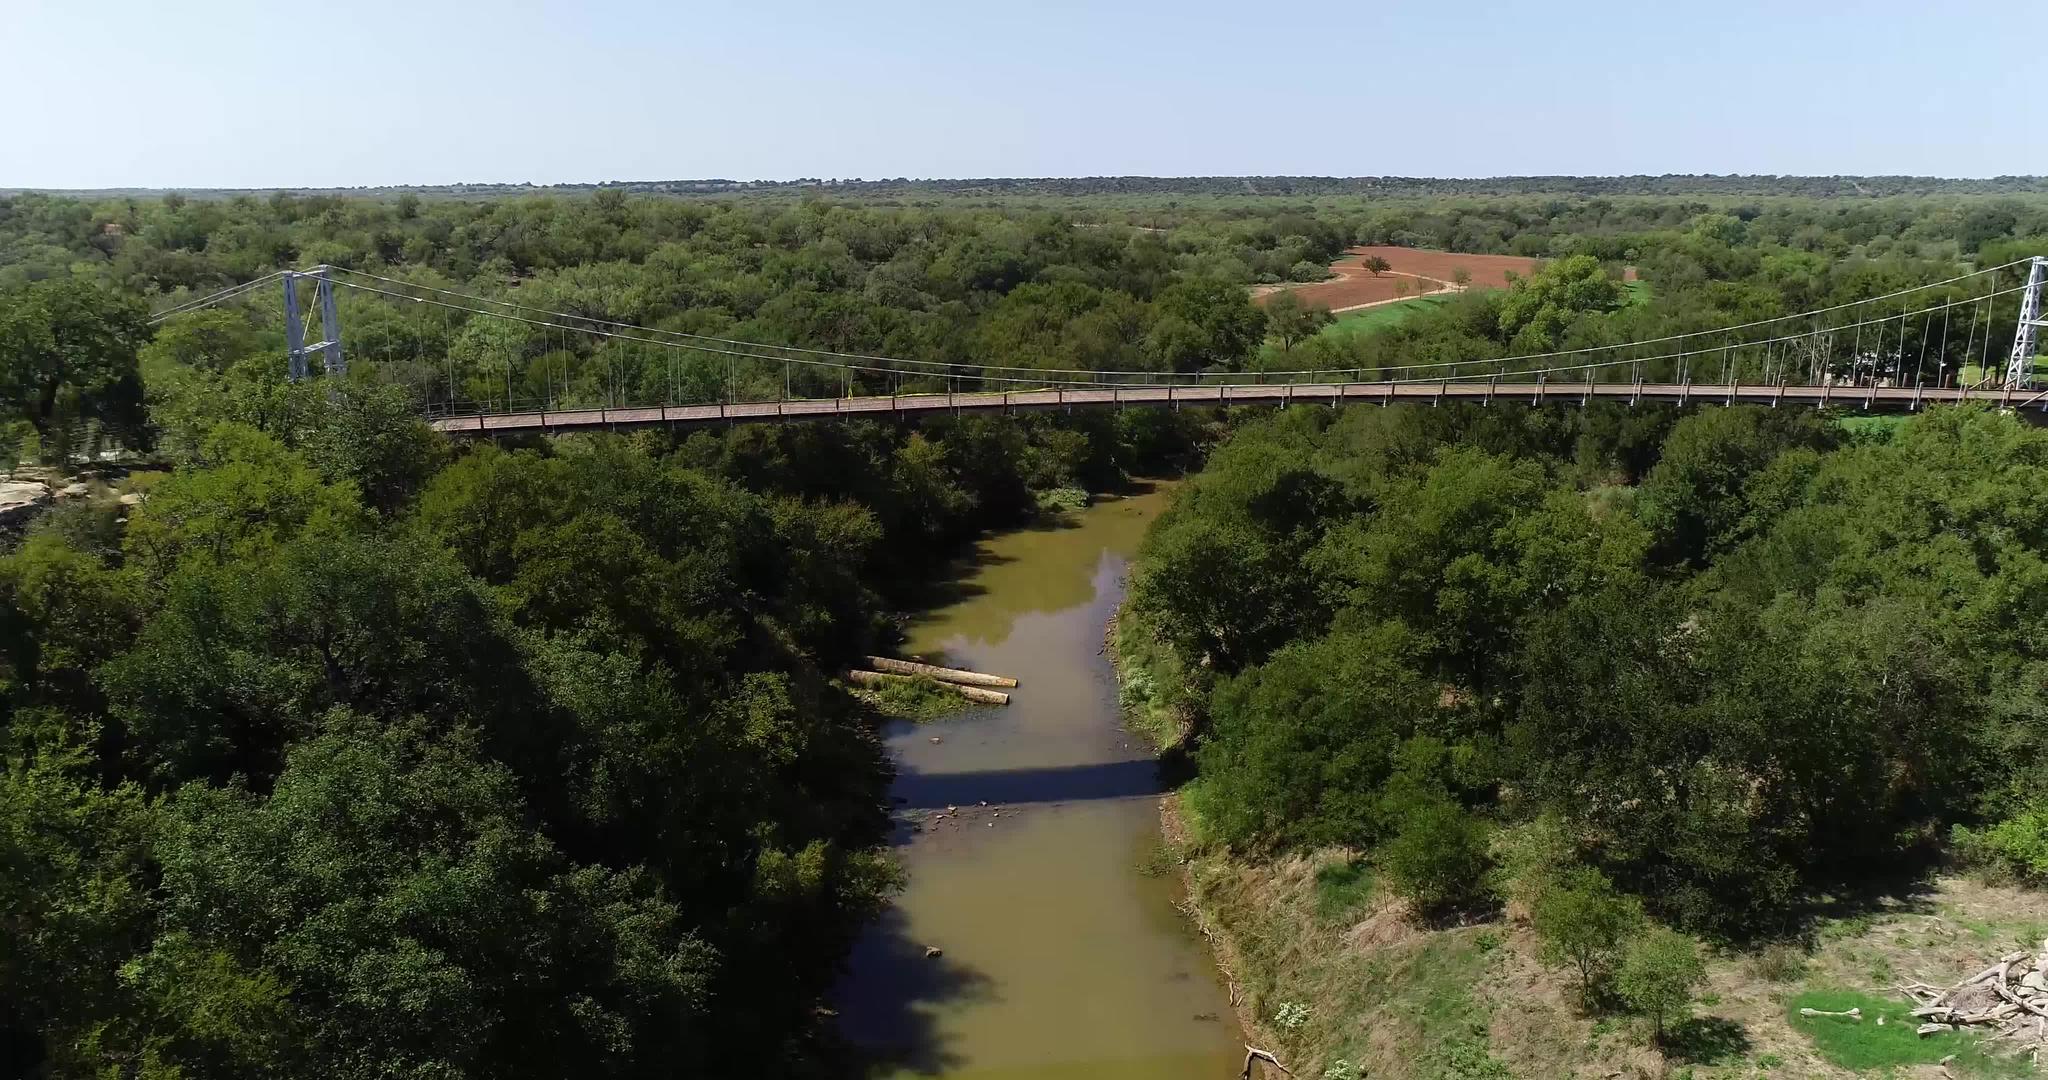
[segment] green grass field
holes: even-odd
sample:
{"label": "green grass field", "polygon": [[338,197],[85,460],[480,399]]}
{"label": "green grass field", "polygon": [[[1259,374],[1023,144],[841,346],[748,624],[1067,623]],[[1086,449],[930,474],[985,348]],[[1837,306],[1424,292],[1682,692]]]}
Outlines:
{"label": "green grass field", "polygon": [[[2016,1059],[1987,1054],[1976,1034],[1946,1033],[1922,1038],[1915,1033],[1920,1021],[1910,1015],[1912,1006],[1900,1000],[1853,991],[1812,990],[1796,995],[1788,1004],[1790,1025],[1809,1036],[1823,1057],[1842,1068],[1858,1071],[1890,1071],[1904,1066],[1938,1063],[1954,1054],[1951,1066],[1956,1075],[1967,1077],[2006,1077],[2027,1075],[2027,1064]],[[1803,1008],[1837,1012],[1860,1007],[1861,1021],[1843,1017],[1805,1017],[1797,1011]]]}
{"label": "green grass field", "polygon": [[1454,294],[1445,293],[1416,297],[1396,302],[1339,314],[1334,322],[1322,330],[1318,336],[1344,339],[1390,327],[1417,313],[1435,309],[1447,302]]}
{"label": "green grass field", "polygon": [[[1339,314],[1335,322],[1323,330],[1319,336],[1334,337],[1348,337],[1393,326],[1418,313],[1435,309],[1449,302],[1457,294],[1439,293]],[[1648,283],[1638,280],[1623,283],[1630,307],[1648,303],[1652,295]]]}

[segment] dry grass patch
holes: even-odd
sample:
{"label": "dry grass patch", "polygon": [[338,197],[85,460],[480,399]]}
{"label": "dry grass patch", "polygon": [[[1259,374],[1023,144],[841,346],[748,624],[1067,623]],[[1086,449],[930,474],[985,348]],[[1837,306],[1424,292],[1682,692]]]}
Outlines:
{"label": "dry grass patch", "polygon": [[1334,849],[1254,863],[1208,851],[1186,864],[1194,910],[1233,983],[1235,999],[1248,1029],[1302,1077],[1316,1078],[1341,1059],[1361,1068],[1365,1077],[1441,1080],[1505,1080],[1519,1076],[1654,1077],[1656,1057],[1625,1038],[1593,1039],[1593,1022],[1574,1013],[1565,979],[1547,972],[1535,959],[1535,939],[1525,930],[1498,921],[1435,930],[1419,925],[1404,902],[1380,889],[1353,851]]}
{"label": "dry grass patch", "polygon": [[[1246,1029],[1309,1080],[1342,1059],[1378,1080],[1499,1080],[1530,1078],[1737,1080],[1943,1077],[1936,1055],[1909,1055],[1868,1067],[1839,1046],[1821,1046],[1795,1023],[1799,1000],[1832,1000],[1827,994],[1872,995],[1911,1008],[1890,986],[1907,978],[1945,985],[1978,970],[2002,950],[2036,946],[2048,932],[2048,905],[2038,893],[1948,877],[1915,895],[1866,907],[1858,914],[1817,924],[1810,942],[1715,954],[1694,1018],[1673,1026],[1672,1044],[1664,1053],[1650,1047],[1642,1022],[1623,1016],[1586,1016],[1578,1009],[1573,976],[1538,960],[1538,940],[1522,922],[1506,920],[1441,929],[1420,927],[1404,904],[1381,890],[1354,851],[1334,849],[1255,862],[1206,851],[1187,861],[1192,906],[1229,972]],[[1950,1069],[1956,1080],[2016,1075],[2013,1061],[1987,1057],[1959,1041]]]}

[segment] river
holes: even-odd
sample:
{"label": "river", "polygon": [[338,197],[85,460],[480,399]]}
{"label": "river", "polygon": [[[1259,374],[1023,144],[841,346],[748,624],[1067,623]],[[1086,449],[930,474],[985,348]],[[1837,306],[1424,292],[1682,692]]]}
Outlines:
{"label": "river", "polygon": [[910,626],[906,652],[1020,679],[1010,705],[927,724],[893,723],[885,734],[897,766],[897,850],[908,875],[905,891],[857,945],[836,1000],[847,1035],[889,1062],[874,1075],[891,1079],[940,1076],[964,1080],[1184,1080],[1235,1075],[1243,1051],[1228,998],[1202,942],[1174,910],[1176,878],[1157,867],[1159,782],[1151,754],[1120,725],[1112,670],[1102,652],[1105,624],[1119,601],[1128,560],[1167,496],[1159,490],[1096,503],[1061,524],[995,536],[983,542],[947,600]]}

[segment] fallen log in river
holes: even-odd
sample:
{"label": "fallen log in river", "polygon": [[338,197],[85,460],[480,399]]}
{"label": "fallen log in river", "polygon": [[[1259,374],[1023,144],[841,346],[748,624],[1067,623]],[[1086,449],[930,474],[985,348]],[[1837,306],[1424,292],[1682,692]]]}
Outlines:
{"label": "fallen log in river", "polygon": [[872,667],[881,672],[910,676],[923,676],[945,683],[968,686],[1015,688],[1018,684],[1017,679],[959,669],[946,668],[923,663],[876,656],[866,657]]}

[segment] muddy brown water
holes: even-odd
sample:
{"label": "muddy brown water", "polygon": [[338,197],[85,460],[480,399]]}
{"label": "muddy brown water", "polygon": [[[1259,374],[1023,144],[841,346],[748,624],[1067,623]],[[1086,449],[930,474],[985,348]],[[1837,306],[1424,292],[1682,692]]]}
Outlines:
{"label": "muddy brown water", "polygon": [[880,1058],[876,1078],[945,1077],[972,1080],[1180,1080],[1235,1075],[1244,1052],[1226,992],[1202,943],[1174,909],[1175,877],[1147,868],[1158,847],[1158,773],[1148,749],[1120,726],[1113,675],[1102,649],[1104,627],[1121,596],[1127,562],[1167,495],[1159,489],[1090,506],[1059,527],[1030,529],[987,539],[945,603],[914,622],[905,649],[930,659],[1020,679],[1010,705],[925,724],[893,724],[886,735],[898,766],[897,849],[908,876],[905,891],[856,947],[836,1001],[847,1036]]}

